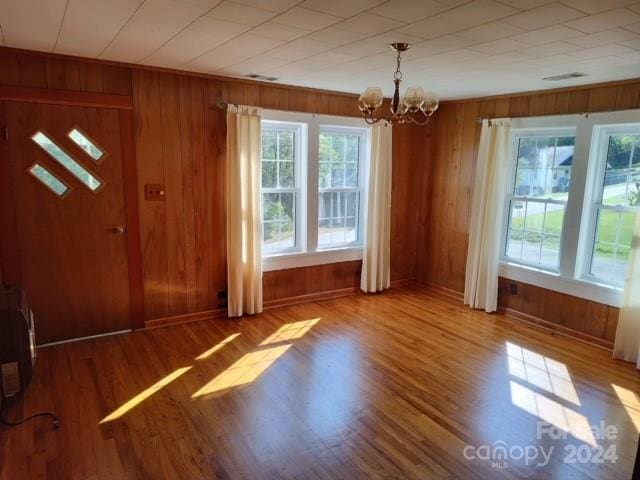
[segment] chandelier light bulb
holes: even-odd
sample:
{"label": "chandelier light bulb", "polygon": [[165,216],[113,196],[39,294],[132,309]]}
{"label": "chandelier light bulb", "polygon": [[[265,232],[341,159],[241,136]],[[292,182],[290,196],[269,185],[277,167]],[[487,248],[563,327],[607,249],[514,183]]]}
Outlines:
{"label": "chandelier light bulb", "polygon": [[408,87],[404,97],[404,103],[410,110],[415,111],[419,109],[423,105],[425,101],[425,97],[424,90],[420,86]]}
{"label": "chandelier light bulb", "polygon": [[359,98],[359,104],[366,109],[374,110],[381,106],[384,98],[383,93],[381,88],[377,87],[368,87],[365,91]]}

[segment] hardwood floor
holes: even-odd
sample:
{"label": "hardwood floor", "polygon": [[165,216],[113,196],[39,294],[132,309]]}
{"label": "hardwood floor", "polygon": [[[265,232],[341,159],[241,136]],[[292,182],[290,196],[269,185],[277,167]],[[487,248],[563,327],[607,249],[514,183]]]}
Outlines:
{"label": "hardwood floor", "polygon": [[[471,311],[453,301],[417,287],[404,287],[379,295],[349,297],[271,310],[255,318],[202,321],[41,349],[35,378],[25,397],[8,405],[6,416],[13,418],[44,409],[56,411],[63,427],[53,432],[49,420],[40,419],[20,427],[0,430],[0,475],[2,479],[60,478],[69,479],[102,478],[258,478],[448,478],[625,479],[630,477],[640,428],[639,374],[632,365],[611,360],[608,351],[561,337],[506,317]],[[543,420],[572,433],[556,441],[546,432],[537,439],[538,422]],[[604,439],[585,427],[603,422],[616,430],[615,439]],[[503,461],[478,459],[504,445],[508,456]],[[553,447],[549,462],[542,466],[541,447],[546,453]],[[540,455],[527,462],[520,453]],[[613,448],[618,461],[611,461]]]}

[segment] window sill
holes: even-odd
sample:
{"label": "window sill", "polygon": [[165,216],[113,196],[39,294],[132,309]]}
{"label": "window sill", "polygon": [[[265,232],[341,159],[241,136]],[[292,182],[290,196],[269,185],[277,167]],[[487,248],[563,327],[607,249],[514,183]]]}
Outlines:
{"label": "window sill", "polygon": [[328,264],[348,261],[361,260],[363,256],[363,246],[349,247],[326,250],[321,250],[314,252],[286,253],[287,254],[264,256],[262,262],[263,272],[294,268]]}
{"label": "window sill", "polygon": [[622,290],[617,288],[581,279],[569,278],[563,277],[556,273],[507,262],[501,262],[499,269],[499,275],[505,278],[533,285],[542,288],[616,307],[620,307],[622,303]]}

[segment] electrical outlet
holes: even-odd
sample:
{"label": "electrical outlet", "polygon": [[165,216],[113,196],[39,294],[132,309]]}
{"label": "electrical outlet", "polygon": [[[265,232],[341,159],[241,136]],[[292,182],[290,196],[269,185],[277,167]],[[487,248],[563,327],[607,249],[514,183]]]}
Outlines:
{"label": "electrical outlet", "polygon": [[158,184],[145,184],[145,199],[149,201],[164,201],[166,196],[165,188],[164,185]]}
{"label": "electrical outlet", "polygon": [[517,295],[518,293],[518,284],[516,283],[510,283],[510,293],[513,295]]}

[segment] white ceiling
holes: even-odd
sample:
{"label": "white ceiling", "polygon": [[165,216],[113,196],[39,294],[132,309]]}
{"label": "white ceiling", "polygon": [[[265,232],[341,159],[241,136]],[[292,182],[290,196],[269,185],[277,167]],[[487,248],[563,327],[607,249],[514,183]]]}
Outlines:
{"label": "white ceiling", "polygon": [[[395,59],[387,44],[404,40],[414,45],[403,57],[404,86],[419,85],[436,92],[444,99],[463,98],[640,77],[640,0],[363,0],[0,0],[0,44],[7,46],[240,77],[251,73],[277,77],[279,83],[358,93],[368,86],[382,86],[386,94],[392,93]],[[559,82],[545,81],[541,78],[571,72],[583,72],[587,77]]]}

